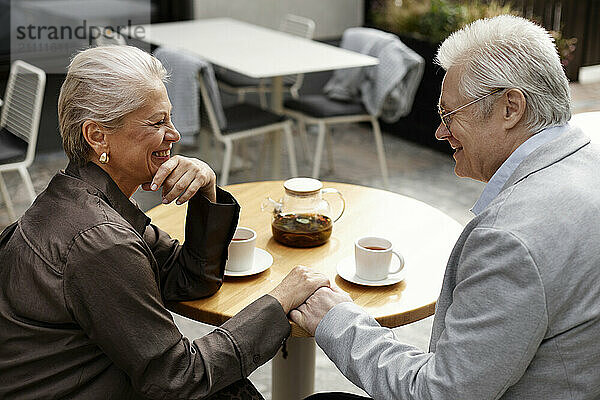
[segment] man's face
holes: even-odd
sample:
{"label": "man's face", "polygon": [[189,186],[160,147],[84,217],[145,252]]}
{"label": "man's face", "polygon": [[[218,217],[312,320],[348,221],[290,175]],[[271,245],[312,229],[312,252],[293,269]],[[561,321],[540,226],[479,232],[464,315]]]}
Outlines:
{"label": "man's face", "polygon": [[[473,104],[451,115],[450,131],[441,122],[436,131],[435,135],[438,140],[447,140],[455,152],[453,156],[456,162],[455,169],[456,176],[467,177],[481,181],[487,182],[508,156],[510,152],[506,147],[505,133],[502,129],[501,106],[495,103],[491,116],[481,119],[475,114],[477,104]],[[460,70],[453,66],[447,72],[443,82],[440,103],[441,107],[448,113],[475,99],[462,97],[459,93],[458,88],[460,76]]]}

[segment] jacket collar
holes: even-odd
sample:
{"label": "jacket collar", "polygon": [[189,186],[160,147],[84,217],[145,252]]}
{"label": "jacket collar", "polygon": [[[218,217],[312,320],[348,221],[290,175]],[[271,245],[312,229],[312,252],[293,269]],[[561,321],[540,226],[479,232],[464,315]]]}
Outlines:
{"label": "jacket collar", "polygon": [[503,190],[519,182],[528,176],[557,162],[574,153],[590,143],[590,138],[586,136],[580,128],[569,124],[566,132],[555,140],[540,147],[530,154],[516,169],[504,185],[502,189]]}
{"label": "jacket collar", "polygon": [[150,218],[145,215],[119,188],[108,173],[92,162],[88,162],[85,166],[79,166],[72,162],[70,162],[65,170],[65,174],[80,180],[95,188],[100,196],[142,236],[146,227],[150,222]]}

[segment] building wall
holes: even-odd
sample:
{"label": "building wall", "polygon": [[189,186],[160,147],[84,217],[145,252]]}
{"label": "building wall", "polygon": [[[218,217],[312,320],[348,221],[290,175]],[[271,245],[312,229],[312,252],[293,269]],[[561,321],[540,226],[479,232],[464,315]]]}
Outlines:
{"label": "building wall", "polygon": [[315,39],[323,39],[340,37],[346,28],[358,26],[362,26],[364,22],[364,0],[226,0],[194,0],[194,14],[196,19],[227,17],[233,18],[269,28],[277,29],[284,16],[289,13],[313,19],[316,25],[315,34]]}

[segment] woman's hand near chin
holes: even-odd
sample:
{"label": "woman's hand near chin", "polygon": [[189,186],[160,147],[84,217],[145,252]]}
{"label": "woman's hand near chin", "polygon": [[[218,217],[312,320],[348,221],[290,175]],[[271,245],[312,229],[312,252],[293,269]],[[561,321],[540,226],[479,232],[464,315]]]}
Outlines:
{"label": "woman's hand near chin", "polygon": [[162,191],[163,203],[167,204],[175,200],[177,204],[182,204],[187,201],[198,192],[203,195],[212,202],[216,202],[216,176],[213,170],[204,162],[195,158],[191,158],[175,155],[160,166],[151,182],[142,185],[143,190],[150,190],[155,191],[162,186]]}

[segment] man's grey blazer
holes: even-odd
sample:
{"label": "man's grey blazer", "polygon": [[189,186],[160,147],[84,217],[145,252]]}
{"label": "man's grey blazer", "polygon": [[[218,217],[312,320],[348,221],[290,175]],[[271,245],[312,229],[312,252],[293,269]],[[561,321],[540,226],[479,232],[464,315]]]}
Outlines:
{"label": "man's grey blazer", "polygon": [[578,128],[571,128],[555,140],[537,149],[520,164],[497,197],[465,227],[450,256],[435,314],[429,354],[401,343],[385,328],[380,328],[374,320],[351,302],[338,305],[328,313],[317,329],[316,341],[346,376],[376,399],[561,399],[600,399],[600,152]]}

